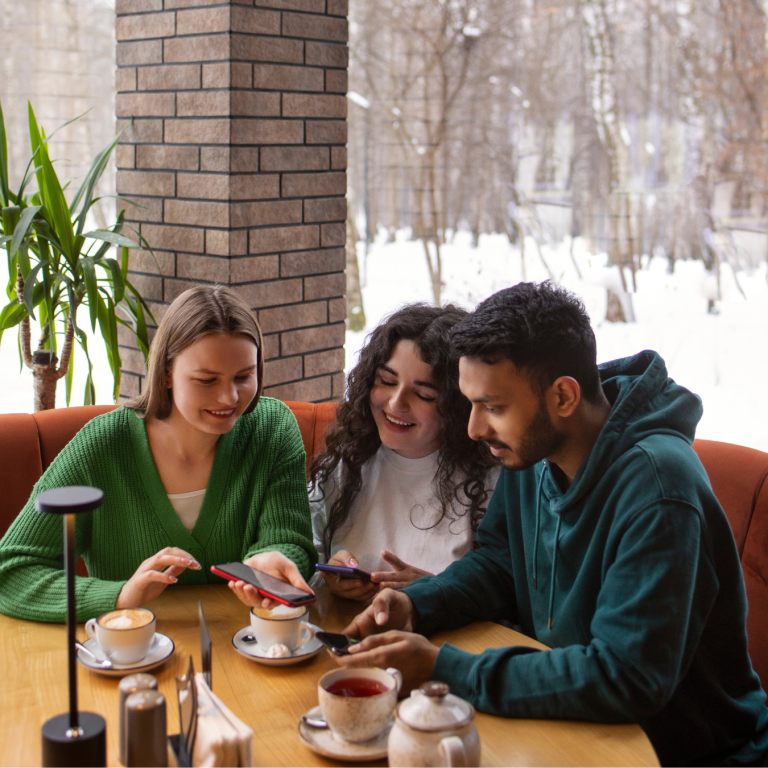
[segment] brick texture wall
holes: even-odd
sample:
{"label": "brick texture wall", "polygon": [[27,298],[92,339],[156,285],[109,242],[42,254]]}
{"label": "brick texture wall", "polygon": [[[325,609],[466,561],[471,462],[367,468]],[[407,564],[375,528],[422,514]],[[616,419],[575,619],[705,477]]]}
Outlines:
{"label": "brick texture wall", "polygon": [[[345,296],[347,22],[348,0],[116,0],[117,74],[116,111],[119,129],[133,119],[117,149],[117,191],[143,207],[124,205],[127,219],[153,247],[157,263],[147,251],[133,251],[129,277],[148,301],[159,322],[168,303],[195,282],[231,285],[257,313],[265,339],[265,393],[279,398],[320,402],[339,397],[343,392]],[[123,372],[121,396],[132,396],[141,390],[143,361],[129,333],[121,333]]]}

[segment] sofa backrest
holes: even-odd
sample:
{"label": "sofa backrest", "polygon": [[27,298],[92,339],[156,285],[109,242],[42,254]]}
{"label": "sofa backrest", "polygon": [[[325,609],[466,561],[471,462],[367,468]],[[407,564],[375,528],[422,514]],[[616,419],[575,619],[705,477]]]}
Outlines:
{"label": "sofa backrest", "polygon": [[[3,535],[29,498],[35,483],[61,450],[88,421],[103,413],[113,410],[116,406],[81,406],[43,411],[33,414],[10,414],[0,415],[0,467],[2,471],[3,487],[0,496],[0,538]],[[297,419],[309,463],[314,455],[323,450],[325,431],[335,417],[336,403],[315,404],[302,402],[287,402]]]}
{"label": "sofa backrest", "polygon": [[752,663],[765,688],[768,684],[768,481],[768,453],[733,444],[697,439],[693,445],[709,477],[713,489],[729,520],[741,560],[748,602],[747,632]]}

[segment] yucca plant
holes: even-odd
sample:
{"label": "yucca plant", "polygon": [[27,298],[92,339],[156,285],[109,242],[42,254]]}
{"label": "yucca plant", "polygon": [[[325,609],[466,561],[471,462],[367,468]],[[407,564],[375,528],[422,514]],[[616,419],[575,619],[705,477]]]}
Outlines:
{"label": "yucca plant", "polygon": [[[98,328],[106,350],[114,381],[112,397],[116,400],[119,392],[121,369],[117,330],[118,323],[131,329],[145,358],[148,352],[147,315],[154,322],[151,311],[127,276],[129,249],[141,247],[123,234],[124,216],[122,210],[113,225],[104,230],[84,231],[89,210],[100,198],[94,198],[94,190],[106,167],[120,134],[96,156],[79,188],[68,203],[64,192],[69,184],[61,185],[48,151],[49,136],[39,127],[31,103],[29,107],[29,129],[32,154],[17,192],[12,192],[9,185],[7,141],[2,108],[0,103],[0,205],[2,212],[0,247],[5,246],[8,263],[7,303],[0,311],[0,341],[5,330],[19,326],[19,349],[21,360],[33,371],[35,412],[55,407],[56,381],[66,376],[66,402],[70,403],[74,365],[73,346],[75,339],[84,353],[88,367],[83,404],[95,403],[95,390],[86,335],[78,323],[77,311],[82,305],[88,309],[92,332]],[[39,323],[40,335],[36,352],[31,347],[31,320]],[[38,191],[26,192],[34,177]],[[116,246],[120,254],[119,261],[109,253]]]}

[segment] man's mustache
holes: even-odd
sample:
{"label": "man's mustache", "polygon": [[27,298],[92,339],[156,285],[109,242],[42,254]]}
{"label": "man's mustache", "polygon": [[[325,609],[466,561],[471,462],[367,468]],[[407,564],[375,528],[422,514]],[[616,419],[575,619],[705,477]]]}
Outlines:
{"label": "man's mustache", "polygon": [[491,439],[484,439],[481,441],[491,447],[501,448],[504,449],[511,450],[510,446],[500,441],[495,440]]}

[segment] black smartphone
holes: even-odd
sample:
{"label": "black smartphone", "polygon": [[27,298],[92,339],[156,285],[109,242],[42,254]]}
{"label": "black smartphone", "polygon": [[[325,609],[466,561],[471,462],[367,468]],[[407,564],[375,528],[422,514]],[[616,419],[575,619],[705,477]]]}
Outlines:
{"label": "black smartphone", "polygon": [[371,574],[358,568],[349,566],[338,566],[318,563],[315,567],[318,571],[338,574],[343,579],[358,579],[364,582],[371,582]]}
{"label": "black smartphone", "polygon": [[342,634],[332,633],[321,631],[315,633],[315,637],[323,643],[330,651],[336,655],[349,655],[348,647],[353,644],[360,642],[357,638],[350,638]]}
{"label": "black smartphone", "polygon": [[306,592],[263,572],[245,565],[241,562],[231,562],[223,564],[211,566],[211,571],[215,574],[229,580],[241,580],[255,587],[260,594],[289,606],[300,606],[315,602],[316,598],[313,594]]}

